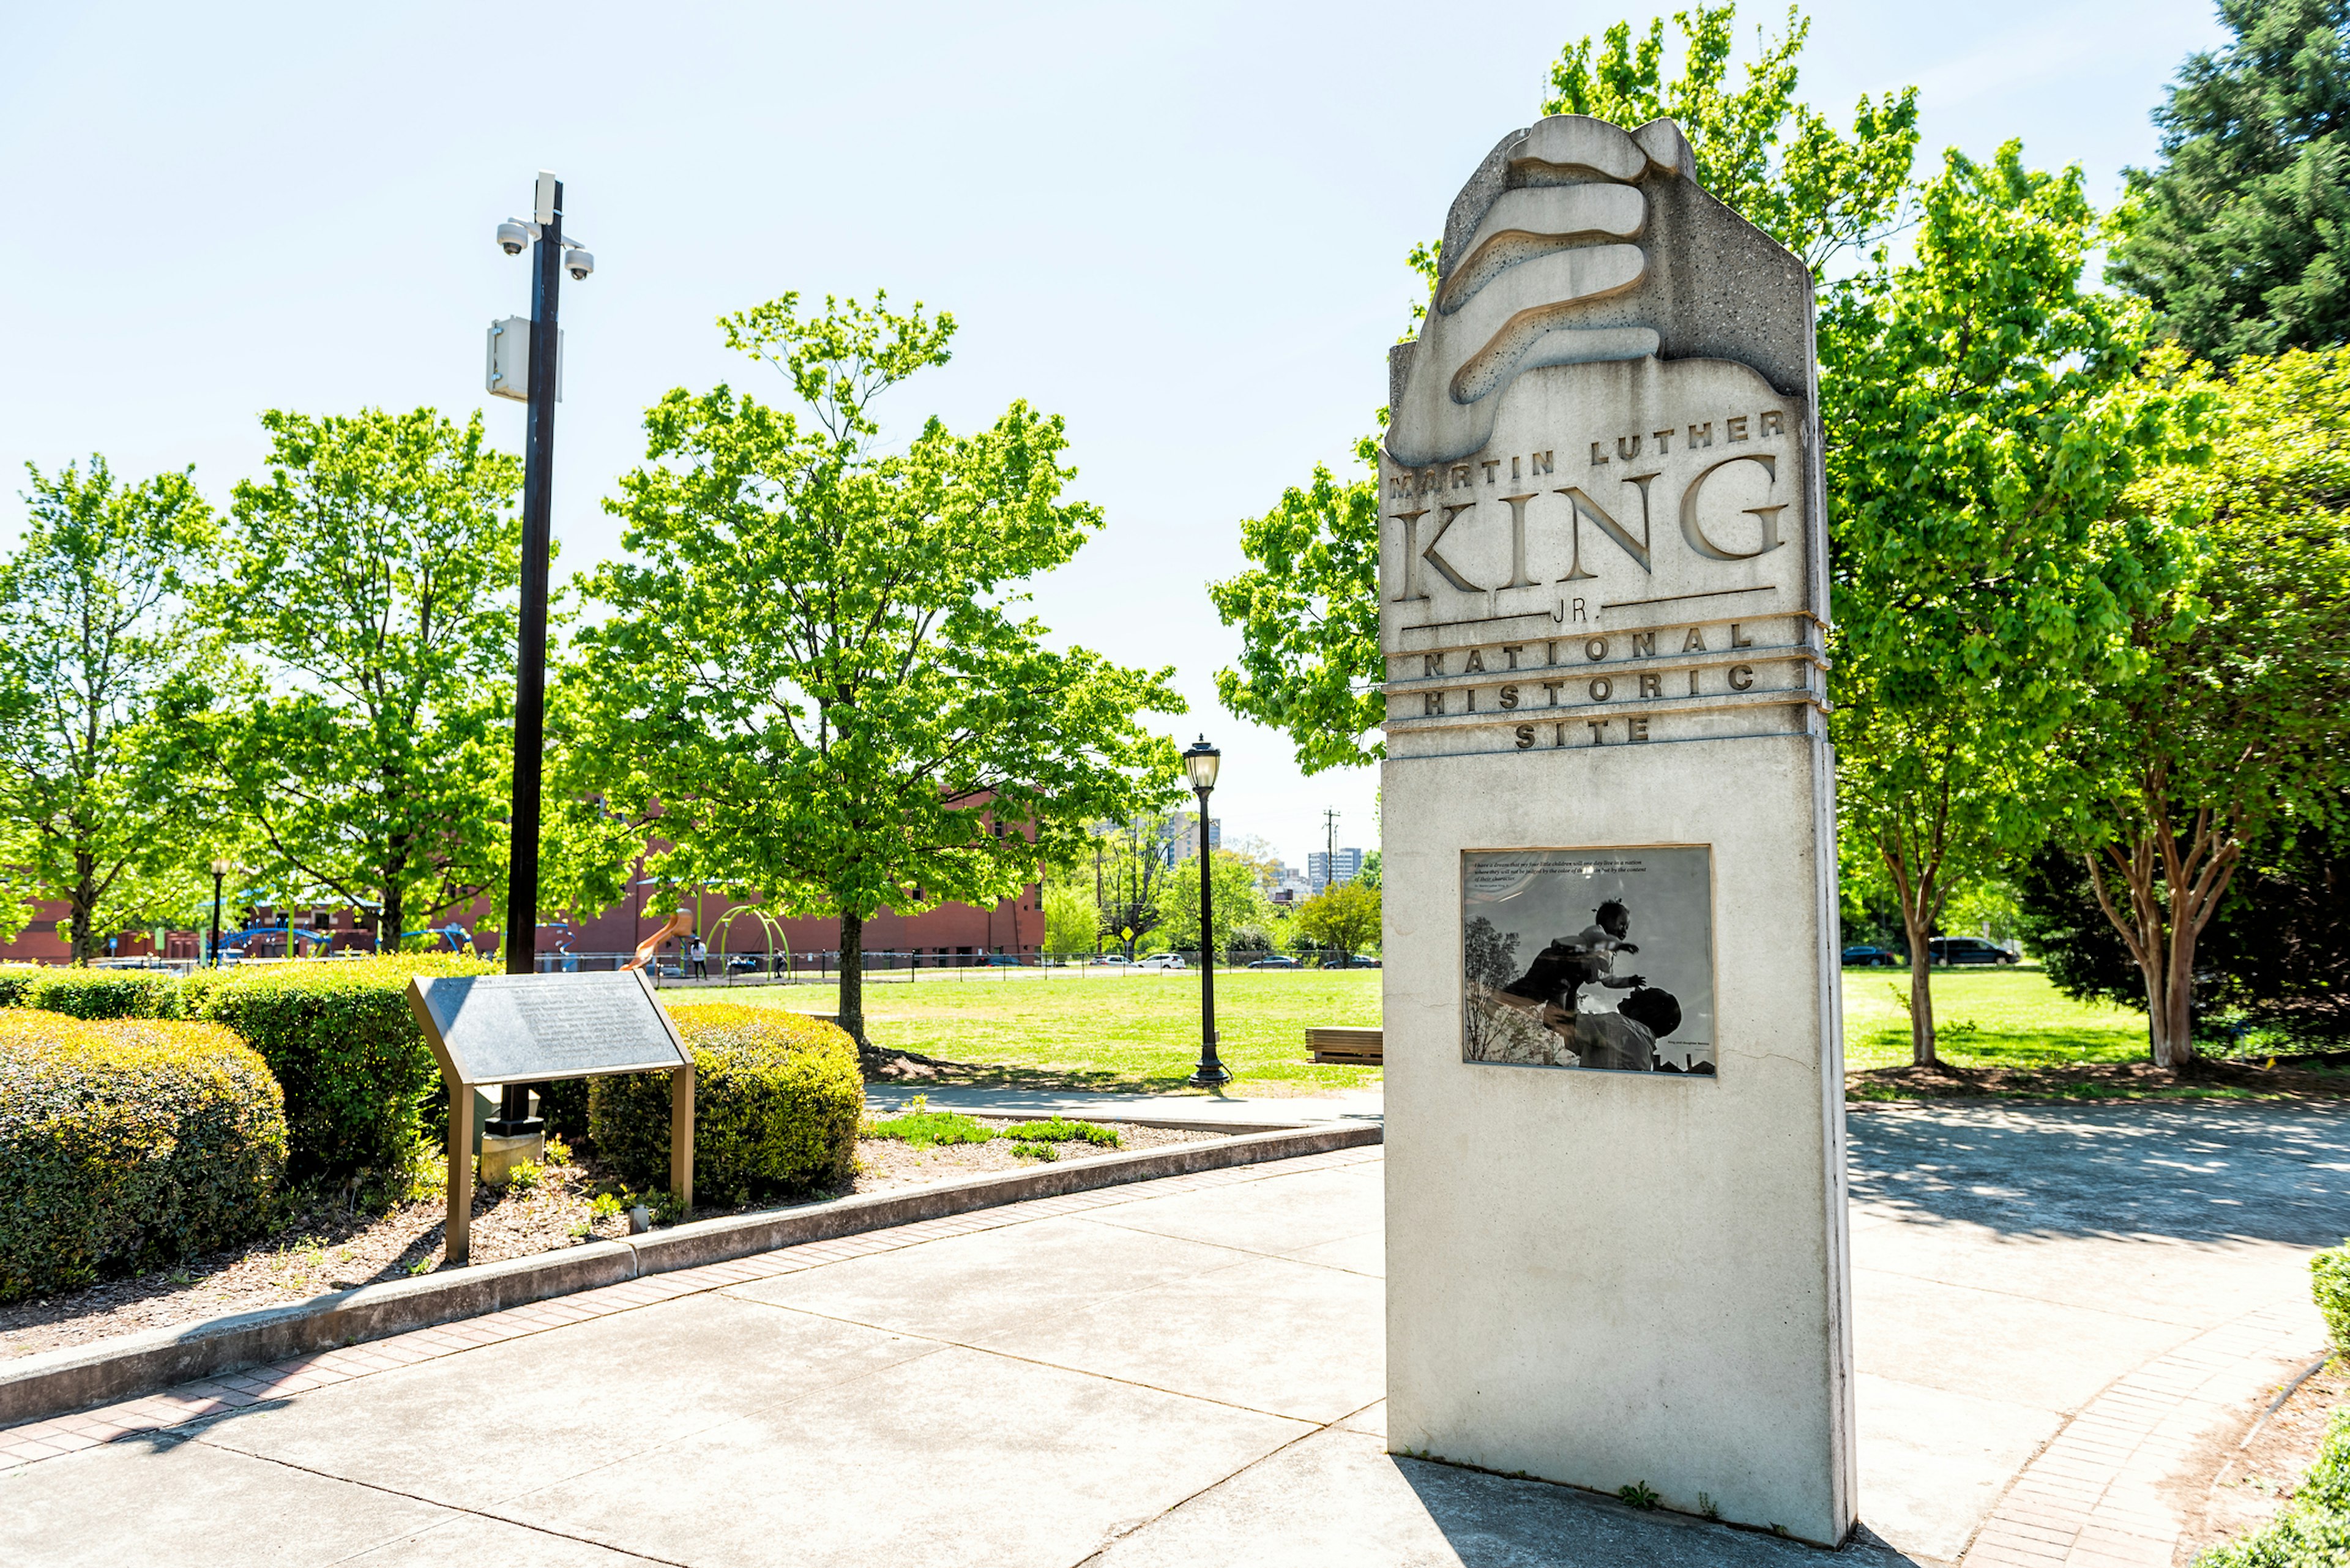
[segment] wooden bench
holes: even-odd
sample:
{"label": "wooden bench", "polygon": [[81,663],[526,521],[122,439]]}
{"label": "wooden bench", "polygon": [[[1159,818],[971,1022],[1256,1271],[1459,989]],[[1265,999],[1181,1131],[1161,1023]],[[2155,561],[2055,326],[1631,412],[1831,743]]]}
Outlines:
{"label": "wooden bench", "polygon": [[1306,1041],[1313,1063],[1367,1065],[1383,1065],[1383,1031],[1379,1028],[1322,1026],[1306,1029]]}

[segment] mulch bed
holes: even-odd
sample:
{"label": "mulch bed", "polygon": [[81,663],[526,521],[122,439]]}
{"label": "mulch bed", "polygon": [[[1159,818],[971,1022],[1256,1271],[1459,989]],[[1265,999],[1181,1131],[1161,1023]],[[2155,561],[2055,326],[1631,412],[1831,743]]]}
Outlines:
{"label": "mulch bed", "polygon": [[[432,1272],[441,1256],[446,1200],[437,1195],[381,1212],[354,1211],[339,1195],[316,1204],[261,1241],[161,1270],[0,1307],[0,1366],[24,1355],[231,1314],[290,1305],[325,1293]],[[532,1255],[629,1233],[625,1214],[598,1220],[590,1211],[597,1192],[615,1187],[589,1158],[546,1168],[541,1187],[528,1193],[476,1189],[471,1231],[472,1259],[484,1262]],[[1037,1165],[1014,1154],[1009,1139],[911,1150],[897,1139],[860,1139],[854,1183],[816,1198],[889,1190]],[[1118,1149],[1076,1142],[1055,1146],[1061,1161],[1231,1136],[1106,1123],[1122,1135]],[[743,1209],[696,1208],[696,1220],[747,1211]],[[979,1118],[990,1126],[1013,1125],[1003,1118]]]}
{"label": "mulch bed", "polygon": [[2329,1067],[2314,1058],[2256,1060],[2200,1058],[2180,1074],[2158,1068],[2148,1062],[2106,1063],[2033,1069],[1898,1065],[1847,1074],[1846,1101],[1864,1102],[1972,1097],[2104,1099],[2253,1095],[2283,1098],[2338,1097],[2350,1093],[2350,1070]]}
{"label": "mulch bed", "polygon": [[2259,1420],[2241,1442],[2230,1435],[2224,1453],[2190,1456],[2173,1494],[2185,1522],[2177,1560],[2185,1563],[2199,1552],[2265,1526],[2292,1496],[2314,1460],[2334,1410],[2350,1399],[2350,1368],[2334,1362],[2305,1378],[2285,1401]]}

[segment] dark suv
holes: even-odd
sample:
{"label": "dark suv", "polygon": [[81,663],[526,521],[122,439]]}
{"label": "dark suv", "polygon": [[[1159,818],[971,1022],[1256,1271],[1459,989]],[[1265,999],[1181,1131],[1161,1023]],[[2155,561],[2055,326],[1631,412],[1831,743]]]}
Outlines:
{"label": "dark suv", "polygon": [[2013,965],[2019,961],[2016,954],[1982,939],[1960,937],[1943,937],[1929,939],[1929,963],[1947,965],[1984,964]]}

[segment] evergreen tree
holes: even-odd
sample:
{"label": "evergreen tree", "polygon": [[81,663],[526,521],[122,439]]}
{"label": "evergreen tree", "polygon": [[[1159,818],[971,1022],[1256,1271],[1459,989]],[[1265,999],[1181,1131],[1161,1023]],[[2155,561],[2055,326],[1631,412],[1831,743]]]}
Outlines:
{"label": "evergreen tree", "polygon": [[2350,0],[2220,0],[2219,13],[2235,37],[2222,48],[2189,57],[2154,119],[2162,134],[2160,168],[2127,171],[2126,236],[2116,247],[2109,276],[2153,303],[2172,334],[2197,356],[2227,365],[2241,355],[2339,345],[2350,333]]}

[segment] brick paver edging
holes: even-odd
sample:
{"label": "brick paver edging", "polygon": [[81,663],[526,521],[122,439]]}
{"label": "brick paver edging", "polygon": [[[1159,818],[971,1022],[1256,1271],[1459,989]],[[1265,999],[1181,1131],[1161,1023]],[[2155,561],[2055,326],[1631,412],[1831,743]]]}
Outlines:
{"label": "brick paver edging", "polygon": [[2210,1431],[2242,1415],[2247,1402],[2313,1353],[2311,1314],[2264,1308],[2199,1335],[2116,1380],[2079,1412],[2015,1478],[1961,1558],[1962,1568],[2169,1568],[2185,1523],[2172,1504],[2168,1483]]}
{"label": "brick paver edging", "polygon": [[692,1222],[639,1236],[326,1294],[291,1306],[235,1314],[42,1354],[0,1366],[0,1427],[112,1402],[179,1383],[340,1347],[703,1266],[1013,1204],[1379,1144],[1383,1128],[1375,1122],[1347,1122],[1048,1164],[1029,1169],[767,1212]]}

